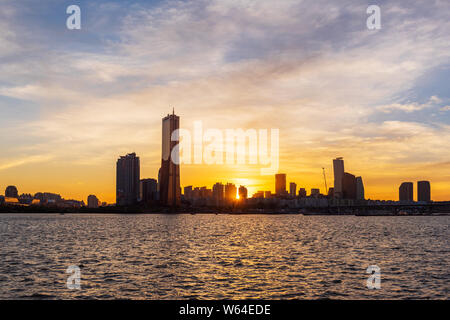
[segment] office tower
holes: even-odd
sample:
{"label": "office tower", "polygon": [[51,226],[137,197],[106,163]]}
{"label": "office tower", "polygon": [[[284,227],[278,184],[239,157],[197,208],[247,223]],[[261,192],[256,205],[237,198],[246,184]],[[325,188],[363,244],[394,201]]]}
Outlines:
{"label": "office tower", "polygon": [[275,191],[277,196],[282,196],[286,194],[287,193],[286,188],[286,174],[281,173],[279,174],[275,174]]}
{"label": "office tower", "polygon": [[343,188],[344,168],[344,161],[342,157],[340,157],[333,160],[334,181],[334,196],[337,198],[342,198],[343,194]]}
{"label": "office tower", "polygon": [[332,199],[333,197],[334,199],[334,187],[330,187],[328,190],[328,198]]}
{"label": "office tower", "polygon": [[100,202],[98,198],[94,195],[89,195],[87,199],[87,207],[90,208],[98,208],[100,206]]}
{"label": "office tower", "polygon": [[296,190],[297,186],[296,183],[291,182],[290,185],[290,195],[291,197],[295,197],[296,195]]}
{"label": "office tower", "polygon": [[160,200],[162,205],[173,206],[178,206],[181,201],[180,175],[179,156],[177,153],[172,156],[172,150],[178,143],[178,141],[172,141],[172,135],[174,131],[179,129],[179,117],[174,114],[174,111],[172,115],[168,115],[162,119],[162,156],[160,178]]}
{"label": "office tower", "polygon": [[8,198],[18,198],[18,189],[14,186],[8,186],[5,191],[5,197]]}
{"label": "office tower", "polygon": [[363,182],[362,177],[356,177],[356,199],[359,200],[364,200],[365,198],[365,193],[364,186]]}
{"label": "office tower", "polygon": [[158,200],[157,195],[157,180],[155,179],[150,178],[148,179],[144,179],[140,180],[140,200],[145,203],[150,203],[154,202]]}
{"label": "office tower", "polygon": [[240,186],[239,189],[239,198],[240,200],[247,199],[248,195],[248,192],[246,187],[242,186]]}
{"label": "office tower", "polygon": [[264,191],[258,191],[254,194],[253,194],[252,198],[264,198]]}
{"label": "office tower", "polygon": [[314,188],[312,188],[311,191],[311,196],[314,197],[318,197],[320,194],[320,189]]}
{"label": "office tower", "polygon": [[271,198],[272,196],[272,195],[271,191],[264,191],[264,198]]}
{"label": "office tower", "polygon": [[307,196],[307,192],[305,188],[300,188],[298,194],[299,197],[301,198],[305,198]]}
{"label": "office tower", "polygon": [[413,200],[413,183],[411,182],[403,182],[399,188],[399,200],[402,201],[407,201],[412,202]]}
{"label": "office tower", "polygon": [[227,201],[232,201],[236,200],[237,192],[237,190],[235,185],[231,183],[227,183],[225,186],[225,197]]}
{"label": "office tower", "polygon": [[224,190],[224,185],[221,183],[217,183],[213,185],[212,192],[212,196],[216,205],[218,205],[222,204],[225,195]]}
{"label": "office tower", "polygon": [[184,196],[186,200],[192,200],[193,198],[193,186],[187,186],[185,187],[184,188]]}
{"label": "office tower", "polygon": [[418,201],[430,202],[431,201],[431,197],[430,182],[428,181],[418,181],[417,184],[417,197]]}
{"label": "office tower", "polygon": [[356,181],[356,177],[350,173],[344,172],[344,175],[342,181],[342,198],[347,199],[356,199],[357,187]]}
{"label": "office tower", "polygon": [[117,161],[116,186],[116,201],[117,205],[122,206],[133,205],[137,204],[139,196],[140,172],[140,160],[135,153],[130,153],[125,156],[121,156]]}

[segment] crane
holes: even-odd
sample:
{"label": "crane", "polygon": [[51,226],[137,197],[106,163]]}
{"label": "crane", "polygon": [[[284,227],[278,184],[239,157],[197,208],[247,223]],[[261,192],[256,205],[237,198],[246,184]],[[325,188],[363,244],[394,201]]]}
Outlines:
{"label": "crane", "polygon": [[323,174],[325,186],[325,194],[329,193],[328,192],[327,182],[326,179],[325,169],[326,168],[322,167],[323,171]]}

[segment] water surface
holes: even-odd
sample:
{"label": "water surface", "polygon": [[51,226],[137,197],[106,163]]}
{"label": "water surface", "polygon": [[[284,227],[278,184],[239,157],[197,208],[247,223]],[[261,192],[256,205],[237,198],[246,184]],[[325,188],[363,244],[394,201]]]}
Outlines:
{"label": "water surface", "polygon": [[[271,215],[102,215],[0,214],[0,299],[249,299],[449,299],[449,217],[382,217]],[[370,264],[381,267],[381,290],[369,290],[366,286],[366,269]],[[81,266],[81,290],[68,290],[66,268],[71,265]]]}

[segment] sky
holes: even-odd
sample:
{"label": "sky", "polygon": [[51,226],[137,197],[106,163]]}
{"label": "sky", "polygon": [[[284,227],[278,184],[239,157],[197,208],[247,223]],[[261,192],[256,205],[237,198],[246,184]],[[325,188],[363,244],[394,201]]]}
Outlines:
{"label": "sky", "polygon": [[[279,171],[287,174],[287,182],[296,182],[299,187],[325,189],[322,168],[326,171],[328,186],[333,184],[332,158],[344,157],[346,171],[363,178],[367,198],[397,200],[399,183],[406,181],[431,180],[432,200],[450,200],[450,18],[449,1],[410,1],[302,0],[112,1],[0,0],[0,194],[9,185],[16,185],[20,193],[55,192],[67,199],[84,199],[91,193],[110,203],[115,202],[115,164],[119,156],[134,152],[141,158],[141,178],[156,178],[161,160],[161,118],[174,109],[181,118],[181,128],[192,129],[194,121],[202,121],[204,129],[280,129]],[[217,181],[247,185],[250,194],[259,190],[274,190],[274,176],[261,176],[259,165],[192,165],[181,166],[181,185],[211,186]],[[66,7],[74,4],[81,8],[81,30],[68,30]],[[369,30],[366,25],[368,6],[374,4],[381,8],[381,30]]]}

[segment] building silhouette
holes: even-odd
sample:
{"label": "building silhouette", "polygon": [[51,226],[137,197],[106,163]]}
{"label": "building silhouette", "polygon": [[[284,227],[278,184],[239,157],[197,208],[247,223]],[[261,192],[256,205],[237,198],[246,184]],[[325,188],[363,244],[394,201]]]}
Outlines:
{"label": "building silhouette", "polygon": [[332,199],[333,197],[334,199],[334,187],[330,187],[328,190],[328,198]]}
{"label": "building silhouette", "polygon": [[214,204],[218,206],[222,204],[224,200],[225,194],[225,188],[223,184],[221,183],[217,183],[213,185],[212,191],[212,195],[214,202]]}
{"label": "building silhouette", "polygon": [[[172,141],[172,135],[174,131],[179,129],[180,118],[175,115],[173,110],[172,115],[168,115],[162,119],[162,156],[160,173],[159,186],[160,201],[162,205],[171,206],[180,206],[181,200],[180,174],[179,157],[178,152],[171,153],[179,141]],[[177,135],[176,131],[175,135]]]}
{"label": "building silhouette", "polygon": [[334,181],[334,197],[338,198],[342,198],[343,196],[343,189],[344,169],[344,161],[342,157],[338,157],[340,158],[333,159],[333,163]]}
{"label": "building silhouette", "polygon": [[235,185],[231,183],[227,183],[225,186],[225,199],[230,202],[231,200],[231,202],[235,200],[236,200],[237,193],[237,189]]}
{"label": "building silhouette", "polygon": [[16,186],[8,186],[5,190],[5,197],[8,198],[18,198],[18,190]]}
{"label": "building silhouette", "polygon": [[142,202],[148,204],[156,202],[158,200],[157,185],[157,180],[155,179],[150,178],[148,179],[141,179],[140,182],[140,195],[139,197]]}
{"label": "building silhouette", "polygon": [[320,194],[320,189],[316,188],[312,188],[311,191],[311,197],[313,197],[318,198]]}
{"label": "building silhouette", "polygon": [[191,185],[192,186],[188,186],[184,187],[184,198],[187,200],[192,200],[193,198],[193,186]]}
{"label": "building silhouette", "polygon": [[296,183],[292,182],[290,184],[290,190],[289,188],[290,192],[289,193],[291,197],[295,197],[296,195],[296,191],[297,187]]}
{"label": "building silhouette", "polygon": [[418,201],[429,202],[431,201],[431,193],[430,182],[428,181],[418,181],[417,184],[417,197]]}
{"label": "building silhouette", "polygon": [[363,182],[362,177],[356,177],[356,199],[359,200],[364,200],[365,198],[365,191]]}
{"label": "building silhouette", "polygon": [[248,192],[246,187],[244,186],[240,186],[239,189],[239,199],[242,200],[247,199],[248,197]]}
{"label": "building silhouette", "polygon": [[400,185],[399,190],[399,201],[403,201],[412,202],[413,200],[413,183],[411,182],[404,182]]}
{"label": "building silhouette", "polygon": [[280,174],[275,174],[275,191],[277,196],[281,196],[286,195],[287,191],[286,190],[286,174],[282,173],[278,173]]}
{"label": "building silhouette", "polygon": [[94,195],[89,195],[87,198],[87,207],[90,208],[98,208],[101,204],[98,198]]}
{"label": "building silhouette", "polygon": [[125,156],[121,156],[117,161],[116,186],[116,204],[120,206],[124,206],[133,205],[137,204],[139,196],[140,176],[140,160],[135,153],[130,153]]}
{"label": "building silhouette", "polygon": [[347,199],[356,199],[357,188],[356,177],[352,174],[345,172],[344,173],[342,184],[342,190],[343,190],[342,194],[342,198]]}
{"label": "building silhouette", "polygon": [[305,188],[300,188],[298,194],[299,197],[301,198],[305,198],[307,196],[307,192]]}

